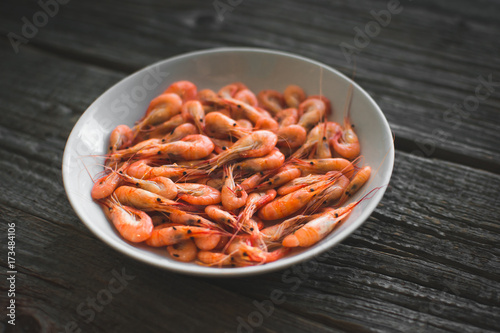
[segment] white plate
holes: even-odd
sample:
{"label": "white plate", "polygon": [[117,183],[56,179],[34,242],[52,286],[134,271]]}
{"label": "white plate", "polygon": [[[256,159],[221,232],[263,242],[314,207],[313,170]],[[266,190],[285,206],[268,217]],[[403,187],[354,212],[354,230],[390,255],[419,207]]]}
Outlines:
{"label": "white plate", "polygon": [[250,267],[234,268],[205,267],[190,263],[182,263],[171,259],[163,248],[156,249],[124,241],[105,217],[98,204],[92,201],[90,194],[93,183],[84,167],[94,176],[103,169],[97,164],[103,161],[89,156],[103,155],[106,151],[109,134],[114,127],[120,124],[132,125],[142,116],[150,101],[175,81],[188,80],[196,84],[200,90],[206,88],[217,90],[223,86],[236,81],[242,82],[255,92],[265,89],[283,90],[288,84],[296,84],[304,88],[308,95],[322,94],[331,100],[334,113],[329,119],[341,123],[343,119],[343,110],[349,85],[352,81],[338,71],[318,62],[291,54],[272,50],[249,48],[219,48],[180,55],[151,65],[125,78],[103,93],[84,113],[74,127],[68,139],[63,156],[63,179],[66,192],[72,206],[79,217],[89,229],[103,241],[115,249],[138,260],[173,271],[195,275],[227,277],[257,274],[278,270],[311,258],[337,244],[358,228],[370,215],[382,198],[392,173],[394,158],[394,147],[390,128],[380,108],[366,92],[355,83],[351,107],[351,118],[360,141],[366,165],[370,165],[373,171],[369,184],[351,200],[357,200],[370,189],[382,186],[370,200],[365,200],[355,208],[349,218],[326,238],[317,244],[273,263]]}

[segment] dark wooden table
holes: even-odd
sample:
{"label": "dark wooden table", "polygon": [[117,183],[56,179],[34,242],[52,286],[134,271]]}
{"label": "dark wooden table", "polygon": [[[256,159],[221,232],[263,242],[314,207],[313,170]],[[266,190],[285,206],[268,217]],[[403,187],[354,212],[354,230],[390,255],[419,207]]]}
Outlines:
{"label": "dark wooden table", "polygon": [[[12,0],[0,3],[0,31],[5,37],[0,42],[0,186],[1,288],[0,292],[1,332],[445,332],[500,332],[500,42],[500,2],[491,0],[467,1],[402,0],[395,8],[392,1],[265,1],[261,0],[173,1],[66,1],[43,0],[50,15],[36,2]],[[321,61],[351,76],[351,56],[357,57],[356,81],[380,104],[396,136],[396,160],[393,176],[385,197],[367,222],[343,243],[327,252],[321,261],[313,260],[284,271],[255,277],[231,279],[194,278],[165,271],[137,262],[109,248],[81,223],[68,203],[61,181],[61,161],[66,139],[78,118],[92,102],[110,86],[135,71],[158,60],[190,51],[222,46],[254,46],[288,51]],[[9,303],[8,224],[15,223],[15,327],[7,323],[6,308]]]}

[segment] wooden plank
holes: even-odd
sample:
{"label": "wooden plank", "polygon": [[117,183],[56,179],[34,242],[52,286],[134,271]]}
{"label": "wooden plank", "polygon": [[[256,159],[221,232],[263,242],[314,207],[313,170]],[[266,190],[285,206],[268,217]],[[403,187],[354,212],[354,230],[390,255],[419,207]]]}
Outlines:
{"label": "wooden plank", "polygon": [[[430,1],[403,3],[401,13],[392,15],[390,23],[359,52],[356,79],[379,102],[396,134],[398,149],[466,164],[494,172],[500,171],[500,135],[495,126],[500,121],[498,89],[500,62],[488,55],[500,52],[493,31],[498,28],[499,9],[495,2],[483,0],[480,7],[463,1],[439,6]],[[339,46],[342,42],[354,45],[355,27],[362,28],[373,19],[369,11],[385,10],[388,2],[380,0],[376,2],[361,1],[352,4],[317,2],[305,4],[297,1],[284,3],[259,1],[243,2],[225,15],[223,21],[217,21],[217,14],[211,2],[199,3],[195,1],[142,5],[135,2],[109,2],[97,5],[90,2],[72,2],[60,8],[60,14],[53,18],[24,49],[35,46],[60,55],[129,73],[157,60],[195,49],[226,45],[243,45],[275,48],[300,54],[322,61],[351,75],[352,69]],[[479,77],[489,75],[495,83],[491,96],[470,111],[449,111],[452,105],[462,105],[468,97],[474,97]],[[2,15],[6,16],[2,32],[19,31],[21,18],[38,10],[37,5],[24,1],[5,9]],[[102,17],[103,12],[114,12],[113,17]],[[131,43],[140,47],[130,48]],[[315,20],[310,24],[311,15]]]}

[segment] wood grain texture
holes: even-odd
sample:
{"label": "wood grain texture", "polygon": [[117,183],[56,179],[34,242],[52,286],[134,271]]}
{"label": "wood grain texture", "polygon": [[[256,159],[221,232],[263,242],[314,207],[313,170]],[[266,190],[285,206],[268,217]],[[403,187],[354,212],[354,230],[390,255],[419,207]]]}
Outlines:
{"label": "wood grain texture", "polygon": [[[448,107],[474,93],[477,76],[492,74],[495,82],[500,80],[499,46],[493,32],[500,28],[498,2],[486,0],[470,4],[464,1],[436,3],[429,1],[402,2],[404,9],[359,54],[356,79],[381,106],[396,134],[397,155],[393,178],[384,198],[367,222],[340,245],[316,259],[283,271],[256,277],[233,279],[207,279],[190,277],[159,270],[123,256],[101,242],[78,220],[67,200],[61,181],[61,160],[66,139],[83,110],[105,90],[126,75],[154,61],[191,50],[228,45],[243,45],[274,48],[294,52],[327,63],[349,75],[351,70],[338,46],[342,42],[352,43],[354,26],[362,27],[371,20],[370,11],[384,9],[388,2],[273,1],[244,1],[219,22],[211,2],[126,1],[118,2],[70,2],[16,55],[7,40],[0,41],[0,236],[5,237],[8,221],[17,223],[17,282],[18,326],[11,328],[1,316],[6,332],[61,332],[73,322],[84,332],[233,332],[262,318],[254,332],[500,332],[500,206],[499,93],[500,87],[471,114],[454,123],[443,118]],[[110,281],[122,270],[134,278],[90,321],[77,312],[78,307],[108,288]],[[35,2],[21,1],[0,4],[1,32],[20,31],[21,19],[39,10]],[[272,292],[280,294],[285,301],[276,303],[270,316],[258,313],[269,311]],[[6,249],[2,239],[1,272],[3,282],[6,274]],[[0,305],[6,304],[6,283],[0,284]],[[446,140],[436,138],[436,131],[447,132]]]}

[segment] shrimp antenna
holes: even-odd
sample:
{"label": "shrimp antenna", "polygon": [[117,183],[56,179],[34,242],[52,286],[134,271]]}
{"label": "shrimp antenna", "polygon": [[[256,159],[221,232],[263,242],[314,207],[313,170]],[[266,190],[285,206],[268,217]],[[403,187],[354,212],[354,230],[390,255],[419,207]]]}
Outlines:
{"label": "shrimp antenna", "polygon": [[351,163],[354,167],[359,168],[357,165],[360,164],[360,165],[364,165],[365,159],[366,158],[362,155],[359,155],[359,156],[355,158],[355,159],[351,161]]}
{"label": "shrimp antenna", "polygon": [[276,136],[280,139],[284,139],[283,140],[287,145],[290,150],[292,149],[291,145],[289,143],[286,139],[286,137],[278,135]]}
{"label": "shrimp antenna", "polygon": [[[313,214],[322,206],[323,202],[324,193],[329,189],[329,186],[328,186],[321,190],[320,191],[318,197],[311,203],[306,205],[302,211],[302,215],[308,215]],[[340,177],[340,176],[344,174],[340,171],[337,171],[334,175],[330,176],[329,179],[330,180],[329,185],[333,185]]]}
{"label": "shrimp antenna", "polygon": [[110,196],[110,201],[121,208],[123,207],[122,203],[119,201],[115,193],[113,192]]}
{"label": "shrimp antenna", "polygon": [[[85,169],[93,183],[95,184],[96,182],[93,178],[84,161],[83,160],[82,158],[81,161]],[[82,156],[78,157],[80,159],[81,157]]]}
{"label": "shrimp antenna", "polygon": [[[323,67],[320,67],[319,84],[319,98],[322,102],[323,100]],[[326,111],[323,115],[322,120],[325,124],[325,131],[326,129],[326,118],[327,116]],[[326,108],[326,103],[325,106]]]}
{"label": "shrimp antenna", "polygon": [[[349,87],[348,94],[347,99],[348,97],[348,104],[346,100],[346,102],[345,106],[348,107],[344,109],[344,117],[348,119],[349,119],[350,115],[350,109],[352,100],[353,88],[353,83],[351,82]],[[354,58],[353,65],[353,70],[351,78],[352,81],[354,81],[356,74],[357,69],[357,65],[356,58]]]}
{"label": "shrimp antenna", "polygon": [[368,200],[372,198],[377,191],[384,187],[388,186],[388,184],[384,184],[386,185],[380,185],[382,186],[375,187],[372,189],[367,193],[359,200],[358,201],[355,205],[356,205],[365,200]]}
{"label": "shrimp antenna", "polygon": [[353,88],[353,83],[350,83],[348,88],[348,92],[347,94],[343,112],[344,112],[344,119],[349,118],[351,102],[352,102]]}

